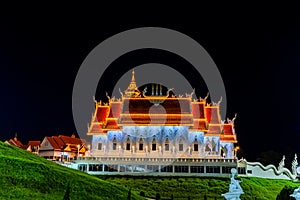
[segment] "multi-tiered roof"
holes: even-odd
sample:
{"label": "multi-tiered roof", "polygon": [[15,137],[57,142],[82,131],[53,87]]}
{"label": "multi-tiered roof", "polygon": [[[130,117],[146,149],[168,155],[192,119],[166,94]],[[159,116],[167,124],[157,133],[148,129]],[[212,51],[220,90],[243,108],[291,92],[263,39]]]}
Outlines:
{"label": "multi-tiered roof", "polygon": [[162,95],[161,85],[152,85],[152,96],[146,96],[144,92],[140,92],[136,85],[133,70],[131,82],[120,99],[110,98],[108,103],[96,102],[96,107],[87,135],[103,135],[107,134],[107,131],[116,130],[122,130],[122,127],[127,126],[188,126],[190,132],[203,132],[208,136],[220,136],[221,142],[237,142],[234,127],[234,120],[221,121],[219,107],[220,103],[207,103],[206,98],[192,99],[192,95],[181,96],[170,95],[168,90],[166,96]]}

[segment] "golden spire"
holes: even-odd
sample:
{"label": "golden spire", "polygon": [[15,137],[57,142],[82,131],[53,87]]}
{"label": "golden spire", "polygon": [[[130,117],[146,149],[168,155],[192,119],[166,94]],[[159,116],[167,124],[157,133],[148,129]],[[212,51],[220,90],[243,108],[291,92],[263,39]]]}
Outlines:
{"label": "golden spire", "polygon": [[133,68],[132,73],[132,77],[131,82],[135,82],[135,79],[134,75],[135,73]]}
{"label": "golden spire", "polygon": [[133,68],[132,73],[132,77],[128,87],[125,91],[125,96],[128,97],[135,97],[139,95],[140,93],[140,92],[137,87],[135,80],[134,73],[135,73]]}

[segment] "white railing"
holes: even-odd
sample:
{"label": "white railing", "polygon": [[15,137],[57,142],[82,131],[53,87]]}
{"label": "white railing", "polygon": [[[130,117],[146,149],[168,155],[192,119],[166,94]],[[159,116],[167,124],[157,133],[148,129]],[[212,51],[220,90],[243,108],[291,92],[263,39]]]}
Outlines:
{"label": "white railing", "polygon": [[78,162],[128,162],[169,162],[180,162],[185,163],[189,162],[208,163],[237,163],[237,159],[217,158],[209,158],[189,157],[166,157],[162,158],[154,157],[129,157],[121,156],[123,157],[107,156],[99,156],[95,157],[79,157],[77,161]]}

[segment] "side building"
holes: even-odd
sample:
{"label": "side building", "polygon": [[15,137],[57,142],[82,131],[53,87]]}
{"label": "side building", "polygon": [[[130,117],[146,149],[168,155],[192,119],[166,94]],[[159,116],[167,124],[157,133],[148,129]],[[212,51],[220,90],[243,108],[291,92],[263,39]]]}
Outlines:
{"label": "side building", "polygon": [[76,159],[79,157],[85,156],[86,149],[85,141],[79,138],[76,138],[74,134],[71,136],[60,135],[58,136],[52,136],[50,137],[46,136],[41,143],[39,150],[39,155],[44,158],[56,161],[68,161]]}

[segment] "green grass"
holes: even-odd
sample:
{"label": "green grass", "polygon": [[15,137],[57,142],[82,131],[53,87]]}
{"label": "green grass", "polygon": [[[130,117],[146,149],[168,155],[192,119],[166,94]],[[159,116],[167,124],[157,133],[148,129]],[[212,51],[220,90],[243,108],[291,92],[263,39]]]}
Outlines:
{"label": "green grass", "polygon": [[[156,193],[159,193],[163,199],[170,198],[173,193],[175,199],[188,199],[189,195],[193,199],[203,199],[205,194],[208,199],[225,199],[220,195],[228,191],[230,178],[208,178],[200,177],[202,178],[188,177],[146,177],[140,176],[136,177],[128,176],[97,176],[101,179],[115,184],[124,185],[129,188],[138,193],[143,191],[147,197],[155,197]],[[241,199],[253,199],[256,197],[257,200],[275,200],[277,196],[285,186],[287,186],[295,188],[300,186],[300,182],[296,182],[284,180],[277,180],[257,178],[239,178],[242,180],[241,185],[245,194],[241,195]]]}
{"label": "green grass", "polygon": [[[76,170],[71,169],[64,167],[18,148],[0,142],[0,199],[36,199],[34,200],[43,199],[52,199],[58,200],[63,199],[69,183],[70,186],[70,199],[119,199],[127,199],[128,189],[119,184],[109,183]],[[132,199],[143,199],[133,191],[131,195]]]}
{"label": "green grass", "polygon": [[[175,200],[186,199],[190,196],[193,199],[203,199],[205,194],[208,199],[223,199],[220,195],[228,191],[230,178],[211,178],[179,177],[159,177],[129,176],[91,176],[76,170],[63,167],[20,149],[5,144],[0,141],[0,199],[53,199],[58,200],[63,198],[69,183],[70,185],[70,199],[127,199],[128,189],[132,188],[132,199],[142,199],[138,194],[143,191],[147,197],[155,198],[157,192],[164,199],[170,198],[173,193]],[[241,185],[245,193],[240,199],[263,199],[267,200],[271,199],[275,199],[285,186],[295,188],[300,186],[300,182],[296,182],[283,180],[276,180],[256,178],[239,178],[242,180]]]}

